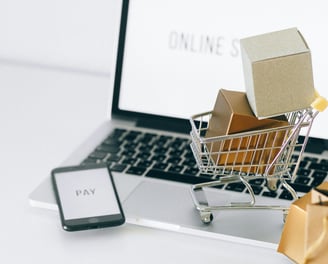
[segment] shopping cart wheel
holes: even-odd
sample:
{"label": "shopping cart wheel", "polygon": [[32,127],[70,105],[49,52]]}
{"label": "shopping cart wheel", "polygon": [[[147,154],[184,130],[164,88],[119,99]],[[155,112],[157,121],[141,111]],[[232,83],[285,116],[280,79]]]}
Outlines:
{"label": "shopping cart wheel", "polygon": [[208,224],[212,222],[213,218],[213,214],[210,212],[200,212],[200,215],[201,219],[204,224]]}

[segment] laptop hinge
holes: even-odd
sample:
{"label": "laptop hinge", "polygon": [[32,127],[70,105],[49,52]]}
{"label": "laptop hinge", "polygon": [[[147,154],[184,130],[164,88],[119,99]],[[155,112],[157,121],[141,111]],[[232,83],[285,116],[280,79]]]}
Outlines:
{"label": "laptop hinge", "polygon": [[138,119],[137,124],[138,127],[141,127],[155,129],[174,132],[180,133],[189,134],[190,130],[191,130],[189,121],[185,119],[178,119],[161,117],[158,117],[154,118],[142,118]]}

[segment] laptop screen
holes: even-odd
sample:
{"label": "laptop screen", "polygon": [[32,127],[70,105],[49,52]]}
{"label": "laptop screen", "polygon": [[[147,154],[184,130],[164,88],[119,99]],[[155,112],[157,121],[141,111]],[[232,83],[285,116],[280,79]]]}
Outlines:
{"label": "laptop screen", "polygon": [[[248,1],[236,0],[227,1],[209,0],[198,1],[194,0],[134,0],[129,2],[124,0],[123,9],[121,31],[115,86],[114,109],[125,113],[179,118],[185,119],[194,114],[212,110],[219,88],[244,91],[244,80],[239,43],[239,39],[250,36],[293,27],[297,27],[305,38],[311,50],[315,85],[323,96],[328,97],[328,91],[325,87],[328,83],[328,75],[326,71],[328,62],[328,39],[325,35],[325,30],[328,20],[323,3],[313,3],[297,0],[288,1],[280,0],[272,1],[252,0]],[[310,135],[318,137],[325,137],[327,129],[322,128],[322,124],[328,124],[328,111],[319,116]]]}

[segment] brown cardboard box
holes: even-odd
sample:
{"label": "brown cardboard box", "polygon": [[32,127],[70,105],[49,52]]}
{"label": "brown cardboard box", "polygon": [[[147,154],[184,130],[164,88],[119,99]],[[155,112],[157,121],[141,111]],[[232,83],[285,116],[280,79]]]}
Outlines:
{"label": "brown cardboard box", "polygon": [[[328,243],[328,233],[324,233],[323,219],[328,217],[328,204],[320,205],[312,202],[318,202],[318,191],[313,190],[296,201],[290,206],[278,248],[278,252],[283,253],[284,254],[297,263],[314,263],[319,264],[328,263],[328,253],[327,249]],[[317,248],[310,253],[310,248],[316,245],[314,244],[323,233],[324,238]],[[317,188],[328,191],[328,182],[324,182]],[[321,201],[327,201],[328,197],[327,196]]]}
{"label": "brown cardboard box", "polygon": [[311,56],[310,50],[300,32],[295,28],[291,28],[284,30],[265,34],[242,39],[240,41],[246,91],[249,102],[254,113],[259,118],[265,118],[282,114],[302,109],[309,107],[315,99],[315,92],[313,78]]}
{"label": "brown cardboard box", "polygon": [[[212,144],[207,144],[208,150],[212,153],[211,157],[216,165],[223,165],[228,169],[240,170],[246,172],[252,172],[263,173],[268,165],[273,159],[278,152],[285,136],[285,131],[280,131],[254,136],[250,136],[222,141],[216,141]],[[208,138],[250,131],[287,126],[288,124],[285,116],[281,116],[273,118],[260,120],[255,117],[251,110],[247,100],[246,94],[242,92],[232,91],[221,89],[218,94],[216,101],[205,137]]]}

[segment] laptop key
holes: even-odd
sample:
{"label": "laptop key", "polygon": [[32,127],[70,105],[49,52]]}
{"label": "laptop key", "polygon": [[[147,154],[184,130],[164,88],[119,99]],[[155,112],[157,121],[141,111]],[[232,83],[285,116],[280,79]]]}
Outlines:
{"label": "laptop key", "polygon": [[120,149],[118,146],[114,146],[102,144],[103,145],[98,146],[96,150],[99,151],[111,153],[117,153],[121,150]]}
{"label": "laptop key", "polygon": [[182,155],[184,151],[182,150],[170,150],[169,155],[172,157],[178,157],[182,156]]}
{"label": "laptop key", "polygon": [[122,164],[133,165],[137,162],[137,159],[133,158],[132,158],[126,157],[128,158],[123,159],[122,163],[121,161]]}
{"label": "laptop key", "polygon": [[182,163],[182,165],[184,165],[190,168],[192,168],[196,166],[197,165],[195,160],[191,160],[187,159],[189,160],[184,160]]}
{"label": "laptop key", "polygon": [[319,162],[322,164],[326,164],[327,166],[328,162],[328,159],[323,159]]}
{"label": "laptop key", "polygon": [[150,153],[153,148],[153,146],[143,145],[139,147],[140,154],[146,153]]}
{"label": "laptop key", "polygon": [[314,179],[311,184],[312,187],[315,187],[319,185],[324,181],[325,177],[319,178],[321,177],[318,177],[314,178]]}
{"label": "laptop key", "polygon": [[110,155],[106,160],[106,161],[113,162],[118,162],[122,157],[120,155],[110,154]]}
{"label": "laptop key", "polygon": [[176,140],[170,143],[169,144],[168,146],[175,150],[177,150],[181,148],[183,149],[184,142],[180,140],[177,140],[176,138]]}
{"label": "laptop key", "polygon": [[315,171],[312,176],[314,178],[324,178],[322,179],[326,178],[327,174],[327,172],[321,171]]}
{"label": "laptop key", "polygon": [[277,198],[277,193],[272,191],[266,191],[262,193],[262,196],[275,198],[276,196]]}
{"label": "laptop key", "polygon": [[306,177],[310,175],[311,171],[310,169],[300,169],[297,171],[297,175],[300,176]]}
{"label": "laptop key", "polygon": [[327,171],[328,169],[328,164],[324,163],[313,163],[311,164],[310,164],[309,168],[311,169],[323,171]]}
{"label": "laptop key", "polygon": [[307,193],[308,192],[312,189],[311,186],[306,185],[297,183],[289,183],[290,186],[297,192]]}
{"label": "laptop key", "polygon": [[97,159],[103,159],[108,155],[106,154],[108,153],[99,151],[95,151],[89,155],[90,158]]}
{"label": "laptop key", "polygon": [[186,153],[185,151],[184,157],[187,159],[191,159],[195,160],[194,156],[190,148],[191,147],[188,147]]}
{"label": "laptop key", "polygon": [[127,167],[127,165],[125,164],[117,164],[113,165],[110,169],[112,170],[110,171],[123,172]]}
{"label": "laptop key", "polygon": [[294,183],[299,184],[307,185],[310,181],[311,179],[308,177],[304,177],[300,176],[296,178],[294,182]]}
{"label": "laptop key", "polygon": [[258,186],[263,184],[265,180],[265,179],[258,178],[260,179],[255,179],[249,180],[249,183],[252,185],[258,185]]}
{"label": "laptop key", "polygon": [[228,185],[224,188],[227,190],[230,190],[238,192],[243,192],[245,188],[245,185],[242,183],[229,183],[231,184],[226,184]]}
{"label": "laptop key", "polygon": [[136,147],[137,149],[138,145],[137,143],[127,143],[124,147],[126,151],[131,152],[133,152],[134,154]]}
{"label": "laptop key", "polygon": [[142,132],[138,131],[130,130],[127,134],[123,136],[124,141],[130,141],[130,142],[135,140],[141,133]]}
{"label": "laptop key", "polygon": [[167,139],[163,138],[158,138],[160,139],[155,139],[153,143],[154,145],[159,147],[160,148],[161,148],[167,144]]}
{"label": "laptop key", "polygon": [[307,156],[303,157],[304,162],[305,161],[309,161],[313,163],[314,163],[318,162],[318,158],[312,157],[308,157]]}
{"label": "laptop key", "polygon": [[[255,195],[259,195],[261,193],[263,189],[264,188],[258,185],[255,185],[251,184],[252,189]],[[249,193],[247,189],[246,192],[247,193]]]}
{"label": "laptop key", "polygon": [[115,128],[111,134],[114,135],[120,134],[120,135],[126,132],[128,130],[121,128]]}
{"label": "laptop key", "polygon": [[129,157],[130,158],[134,156],[135,155],[135,151],[129,150],[125,150],[120,154],[123,156]]}
{"label": "laptop key", "polygon": [[162,147],[157,147],[152,151],[158,155],[163,155],[167,153],[168,152],[168,148]]}
{"label": "laptop key", "polygon": [[194,175],[198,174],[199,170],[198,168],[193,167],[189,167],[185,169],[184,173],[192,175]]}
{"label": "laptop key", "polygon": [[179,164],[181,161],[182,160],[178,157],[172,157],[168,159],[167,162],[170,163],[175,164]]}
{"label": "laptop key", "polygon": [[116,138],[110,138],[106,139],[105,141],[103,141],[102,145],[111,146],[117,147],[121,145],[121,141],[120,143],[119,140]]}
{"label": "laptop key", "polygon": [[131,166],[126,172],[126,173],[130,174],[139,175],[137,176],[143,175],[146,170],[146,168],[144,167]]}
{"label": "laptop key", "polygon": [[305,168],[307,166],[308,162],[304,160],[302,160],[299,165],[300,168]]}
{"label": "laptop key", "polygon": [[213,177],[213,175],[212,174],[202,173],[199,175],[203,178],[212,179]]}
{"label": "laptop key", "polygon": [[156,154],[152,156],[151,159],[153,161],[158,162],[162,162],[167,158],[166,155],[160,155]]}
{"label": "laptop key", "polygon": [[184,166],[176,165],[172,165],[171,167],[170,165],[169,171],[172,172],[177,172],[177,173],[181,172],[184,168]]}
{"label": "laptop key", "polygon": [[279,197],[281,199],[289,200],[293,200],[293,198],[291,194],[286,190],[282,191],[282,192]]}
{"label": "laptop key", "polygon": [[153,161],[143,160],[144,161],[139,161],[137,164],[138,167],[149,168],[153,163]]}
{"label": "laptop key", "polygon": [[168,166],[168,164],[166,163],[158,162],[156,163],[155,163],[153,167],[154,169],[163,170],[164,171]]}
{"label": "laptop key", "polygon": [[114,129],[112,133],[108,135],[107,139],[109,140],[112,139],[114,140],[115,138],[116,140],[120,138],[126,131],[125,129],[116,129],[118,128]]}

